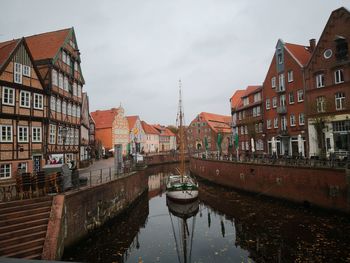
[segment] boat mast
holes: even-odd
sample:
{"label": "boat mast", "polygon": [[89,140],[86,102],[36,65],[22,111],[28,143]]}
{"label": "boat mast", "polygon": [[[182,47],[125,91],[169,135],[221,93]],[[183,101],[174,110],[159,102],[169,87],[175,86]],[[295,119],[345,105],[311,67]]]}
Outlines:
{"label": "boat mast", "polygon": [[179,80],[179,96],[178,121],[179,137],[180,143],[179,141],[180,151],[180,174],[183,179],[183,177],[185,172],[185,168],[184,145],[184,134],[183,119],[184,115],[182,101],[182,94],[181,90],[182,86],[181,80]]}

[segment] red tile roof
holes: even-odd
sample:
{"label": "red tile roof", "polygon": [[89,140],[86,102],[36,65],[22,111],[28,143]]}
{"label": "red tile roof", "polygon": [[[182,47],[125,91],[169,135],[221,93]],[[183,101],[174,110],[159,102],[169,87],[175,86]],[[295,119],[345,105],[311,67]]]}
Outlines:
{"label": "red tile roof", "polygon": [[25,38],[34,59],[35,60],[50,59],[54,58],[70,32],[71,28],[66,28],[68,29],[64,29],[56,31],[39,34],[31,36]]}
{"label": "red tile roof", "polygon": [[220,115],[211,113],[203,112],[201,112],[200,115],[202,118],[206,120],[208,124],[211,128],[213,130],[216,132],[220,132],[229,133],[231,132],[230,122],[231,124],[231,116]]}
{"label": "red tile roof", "polygon": [[2,67],[6,62],[7,61],[14,50],[19,42],[20,42],[20,39],[15,39],[17,40],[13,40],[0,43],[0,70]]}
{"label": "red tile roof", "polygon": [[241,98],[245,92],[245,90],[236,90],[234,94],[232,96],[230,100],[231,104],[231,108],[235,108],[239,106],[242,100],[242,98]]}
{"label": "red tile roof", "polygon": [[135,115],[136,116],[126,116],[129,126],[129,130],[131,131],[134,127],[137,120],[138,118],[139,120],[139,116]]}
{"label": "red tile roof", "polygon": [[95,127],[96,129],[105,128],[112,128],[112,124],[115,118],[118,113],[118,109],[117,108],[113,108],[109,110],[98,110],[94,112],[91,112],[91,117],[92,117],[94,121],[96,126]]}
{"label": "red tile roof", "polygon": [[164,126],[163,126],[159,124],[154,124],[156,125],[152,125],[153,127],[159,131],[161,137],[162,136],[175,136],[175,134],[170,130]]}
{"label": "red tile roof", "polygon": [[159,135],[160,134],[158,130],[153,127],[153,126],[148,124],[144,121],[141,122],[142,126],[142,127],[146,134],[155,134]]}
{"label": "red tile roof", "polygon": [[253,93],[257,92],[258,90],[262,88],[262,86],[258,85],[252,85],[248,86],[245,90],[244,95],[243,93],[242,97],[246,97]]}
{"label": "red tile roof", "polygon": [[175,136],[175,135],[170,129],[166,128],[164,129],[164,133],[161,135],[166,136]]}
{"label": "red tile roof", "polygon": [[285,47],[297,60],[302,66],[306,66],[311,56],[311,53],[309,48],[310,47],[301,45],[289,43],[285,43]]}

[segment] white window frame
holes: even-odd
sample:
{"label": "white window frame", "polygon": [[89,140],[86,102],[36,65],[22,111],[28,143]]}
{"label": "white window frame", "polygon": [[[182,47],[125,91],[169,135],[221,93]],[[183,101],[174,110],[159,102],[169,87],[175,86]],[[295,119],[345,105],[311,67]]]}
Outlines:
{"label": "white window frame", "polygon": [[287,75],[288,73],[288,80],[289,84],[291,82],[293,82],[293,71],[291,70],[289,71],[288,71]]}
{"label": "white window frame", "polygon": [[12,169],[11,164],[0,164],[0,180],[4,180],[8,179],[12,177]]}
{"label": "white window frame", "polygon": [[58,126],[57,137],[57,144],[59,145],[63,145],[63,136],[62,131],[63,127],[62,126]]}
{"label": "white window frame", "polygon": [[245,97],[244,99],[243,97],[243,105],[245,106],[249,105],[249,97]]}
{"label": "white window frame", "polygon": [[68,102],[67,105],[67,114],[68,116],[72,116],[72,104]]}
{"label": "white window frame", "polygon": [[41,142],[42,142],[42,127],[32,127],[32,142],[36,143]]}
{"label": "white window frame", "polygon": [[78,90],[77,92],[78,87],[77,89],[77,84],[75,81],[73,84],[73,96],[77,96]]}
{"label": "white window frame", "polygon": [[344,74],[343,69],[339,69],[335,71],[334,74],[335,80],[335,84],[339,84],[344,82]]}
{"label": "white window frame", "polygon": [[285,89],[285,78],[283,73],[281,74],[279,74],[279,85],[278,87],[279,91],[284,91]]}
{"label": "white window frame", "polygon": [[52,124],[50,124],[49,127],[49,144],[55,144],[56,142],[56,125]]}
{"label": "white window frame", "polygon": [[62,60],[65,64],[66,62],[67,54],[66,53],[63,49],[62,52]]}
{"label": "white window frame", "polygon": [[324,75],[323,73],[321,74],[316,75],[316,88],[320,88],[325,87],[324,79]]}
{"label": "white window frame", "polygon": [[278,117],[275,117],[274,120],[274,128],[278,128],[278,124],[279,122]]}
{"label": "white window frame", "polygon": [[27,65],[23,65],[23,76],[31,77],[31,67]]}
{"label": "white window frame", "polygon": [[80,106],[77,106],[77,114],[76,114],[79,119],[81,116],[81,111]]}
{"label": "white window frame", "polygon": [[299,125],[305,125],[305,117],[304,113],[300,113],[299,116]]}
{"label": "white window frame", "polygon": [[267,119],[267,129],[271,129],[271,120],[269,119]]}
{"label": "white window frame", "polygon": [[[17,141],[20,143],[25,143],[29,142],[29,127],[27,126],[18,126],[17,129]],[[22,132],[22,136],[21,134]]]}
{"label": "white window frame", "polygon": [[[6,143],[4,142],[13,142],[13,130],[12,125],[0,125],[0,133],[1,131],[0,142]],[[3,132],[5,133],[5,137],[3,137]],[[10,133],[10,137],[9,135]]]}
{"label": "white window frame", "polygon": [[[300,88],[297,92],[297,98],[298,102],[303,102],[304,100],[304,91],[301,89]],[[301,95],[302,97],[303,98],[300,97]]]}
{"label": "white window frame", "polygon": [[14,63],[14,82],[20,84],[22,84],[22,64],[18,63]]}
{"label": "white window frame", "polygon": [[36,109],[43,110],[43,96],[42,94],[34,93],[34,101],[33,108]]}
{"label": "white window frame", "polygon": [[292,114],[290,116],[290,126],[296,126],[296,123],[295,116],[296,115]]}
{"label": "white window frame", "polygon": [[[7,105],[14,106],[15,104],[15,89],[13,88],[3,86],[2,89],[2,103],[3,105]],[[6,98],[6,102],[5,100]]]}
{"label": "white window frame", "polygon": [[58,72],[54,69],[52,69],[51,75],[52,81],[52,85],[57,86],[58,86]]}
{"label": "white window frame", "polygon": [[21,90],[20,93],[20,107],[29,108],[30,108],[31,93],[28,91]]}
{"label": "white window frame", "polygon": [[316,109],[318,113],[322,113],[325,112],[325,98],[324,96],[320,96],[316,98]]}
{"label": "white window frame", "polygon": [[277,108],[277,97],[273,97],[272,100],[272,108]]}
{"label": "white window frame", "polygon": [[269,110],[271,106],[270,104],[270,100],[268,97],[266,100],[266,109]]}
{"label": "white window frame", "polygon": [[[293,92],[289,92],[289,96],[288,94],[289,100],[289,104],[294,104],[295,103],[294,98],[294,93]],[[291,102],[291,97],[293,99]]]}
{"label": "white window frame", "polygon": [[56,98],[53,96],[51,96],[50,101],[50,107],[51,111],[56,111]]}
{"label": "white window frame", "polygon": [[276,88],[276,77],[272,77],[271,80],[271,84],[272,88]]}
{"label": "white window frame", "polygon": [[67,103],[64,99],[62,102],[62,107],[61,111],[62,109],[62,114],[68,115],[67,114]]}
{"label": "white window frame", "polygon": [[67,76],[64,76],[63,85],[63,89],[68,92],[69,90],[69,85]]}
{"label": "white window frame", "polygon": [[346,97],[344,92],[337,92],[335,95],[335,102],[336,110],[341,110],[345,109],[345,103]]}
{"label": "white window frame", "polygon": [[62,89],[64,89],[64,78],[62,73],[59,73],[58,82],[58,87]]}
{"label": "white window frame", "polygon": [[56,112],[61,113],[61,100],[58,96],[56,99]]}

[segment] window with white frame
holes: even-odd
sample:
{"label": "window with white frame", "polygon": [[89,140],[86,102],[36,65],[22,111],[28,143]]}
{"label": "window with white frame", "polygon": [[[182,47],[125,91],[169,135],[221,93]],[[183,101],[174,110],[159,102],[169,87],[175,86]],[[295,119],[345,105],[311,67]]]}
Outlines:
{"label": "window with white frame", "polygon": [[273,97],[272,100],[272,107],[275,108],[277,107],[277,97]]}
{"label": "window with white frame", "polygon": [[316,75],[316,86],[317,88],[321,88],[325,86],[324,75],[325,74],[320,74]]}
{"label": "window with white frame", "polygon": [[73,96],[77,96],[77,84],[75,81],[73,84]]}
{"label": "window with white frame", "polygon": [[60,73],[59,74],[58,84],[59,88],[63,89],[64,86],[63,81],[64,83],[63,79],[63,75],[64,74]]}
{"label": "window with white frame", "polygon": [[5,105],[9,105],[13,106],[15,103],[15,90],[12,88],[6,87],[2,87],[2,103]]}
{"label": "window with white frame", "polygon": [[50,109],[53,111],[57,110],[56,109],[56,98],[53,96],[51,96],[51,100],[49,101],[51,101],[50,105]]}
{"label": "window with white frame", "polygon": [[284,91],[285,89],[285,80],[284,75],[283,73],[279,75],[279,91]]}
{"label": "window with white frame", "polygon": [[40,127],[32,127],[32,142],[41,142],[42,140],[42,128]]}
{"label": "window with white frame", "polygon": [[246,144],[245,147],[246,145],[246,150],[249,150],[249,142],[247,140],[245,143]]}
{"label": "window with white frame", "polygon": [[65,51],[63,49],[62,52],[62,60],[65,64],[66,63],[67,55]]}
{"label": "window with white frame", "polygon": [[296,115],[292,114],[290,116],[290,126],[295,126],[296,124],[295,120],[295,116]]}
{"label": "window with white frame", "polygon": [[75,143],[73,144],[78,145],[79,145],[79,129],[75,129]]}
{"label": "window with white frame", "polygon": [[325,112],[326,108],[325,102],[326,102],[325,98],[324,96],[320,96],[316,98],[316,108],[318,113],[321,113]]}
{"label": "window with white frame", "polygon": [[49,127],[49,143],[51,144],[55,144],[56,142],[56,125],[50,124]]}
{"label": "window with white frame", "polygon": [[27,162],[21,162],[20,164],[19,162],[17,169],[22,171],[27,172],[28,170],[27,169],[28,167]]}
{"label": "window with white frame", "polygon": [[72,107],[71,103],[66,103],[68,104],[67,107],[67,115],[72,116]]}
{"label": "window with white frame", "polygon": [[62,113],[66,115],[67,113],[67,103],[64,99],[62,102]]}
{"label": "window with white frame", "polygon": [[245,134],[248,134],[248,128],[249,127],[245,126]]}
{"label": "window with white frame", "polygon": [[281,119],[281,130],[285,130],[283,131],[287,130],[287,121],[286,116],[282,116]]}
{"label": "window with white frame", "polygon": [[22,64],[18,63],[14,63],[14,82],[20,84],[22,84]]}
{"label": "window with white frame", "polygon": [[1,133],[0,141],[3,142],[12,142],[13,138],[12,131],[12,126],[10,125],[0,125]]}
{"label": "window with white frame", "polygon": [[258,102],[261,101],[261,93],[260,92],[255,94],[254,95],[254,102]]}
{"label": "window with white frame", "polygon": [[23,65],[23,75],[29,77],[31,76],[31,67],[27,65]]}
{"label": "window with white frame", "polygon": [[57,135],[57,144],[62,145],[63,143],[63,131],[62,133],[63,128],[62,126],[58,126]]}
{"label": "window with white frame", "polygon": [[344,78],[343,69],[339,69],[334,72],[335,78],[335,84],[343,83],[344,82]]}
{"label": "window with white frame", "polygon": [[21,107],[30,108],[30,92],[26,91],[22,91],[24,90],[20,91],[20,105]]}
{"label": "window with white frame", "polygon": [[345,93],[341,92],[339,92],[335,94],[335,100],[336,110],[341,110],[345,109]]}
{"label": "window with white frame", "polygon": [[245,106],[249,104],[249,97],[245,97],[244,99],[243,97],[243,105]]}
{"label": "window with white frame", "polygon": [[66,60],[66,64],[70,66],[71,64],[71,59],[69,54],[67,54]]}
{"label": "window with white frame", "polygon": [[261,110],[260,106],[257,106],[256,109],[256,116],[260,116],[261,114]]}
{"label": "window with white frame", "polygon": [[80,106],[77,106],[77,117],[80,118],[81,116],[81,111]]}
{"label": "window with white frame", "polygon": [[274,121],[274,128],[278,128],[278,121],[279,121],[277,116],[276,118],[275,116]]}
{"label": "window with white frame", "polygon": [[75,117],[76,117],[76,106],[74,103],[72,106],[72,116]]}
{"label": "window with white frame", "polygon": [[269,118],[267,121],[267,129],[271,129],[271,121]]}
{"label": "window with white frame", "polygon": [[292,82],[293,80],[293,71],[291,70],[289,71],[288,72],[288,82]]}
{"label": "window with white frame", "polygon": [[7,179],[11,177],[11,164],[0,164],[0,180],[3,179]]}
{"label": "window with white frame", "polygon": [[18,142],[28,142],[28,126],[18,126]]}
{"label": "window with white frame", "polygon": [[43,96],[42,94],[34,93],[34,109],[43,109]]}
{"label": "window with white frame", "polygon": [[245,150],[245,142],[243,140],[241,143],[242,150]]}
{"label": "window with white frame", "polygon": [[304,101],[304,94],[303,90],[299,89],[297,92],[298,102],[300,102]]}
{"label": "window with white frame", "polygon": [[61,100],[62,99],[58,98],[56,100],[56,112],[60,113],[61,111]]}
{"label": "window with white frame", "polygon": [[266,100],[266,108],[267,110],[270,109],[270,100],[268,97]]}
{"label": "window with white frame", "polygon": [[294,94],[295,93],[291,92],[289,94],[289,104],[294,104]]}
{"label": "window with white frame", "polygon": [[299,125],[304,125],[305,124],[305,120],[304,113],[300,113],[299,116]]}
{"label": "window with white frame", "polygon": [[240,127],[241,131],[241,135],[245,134],[244,133],[244,126],[242,126]]}
{"label": "window with white frame", "polygon": [[271,84],[272,88],[276,88],[276,77],[272,77],[271,80]]}
{"label": "window with white frame", "polygon": [[64,78],[64,87],[63,87],[65,91],[68,91],[69,90],[68,83],[68,79],[65,75]]}
{"label": "window with white frame", "polygon": [[52,81],[52,85],[57,86],[58,86],[58,75],[56,70],[54,69],[53,68],[51,73]]}

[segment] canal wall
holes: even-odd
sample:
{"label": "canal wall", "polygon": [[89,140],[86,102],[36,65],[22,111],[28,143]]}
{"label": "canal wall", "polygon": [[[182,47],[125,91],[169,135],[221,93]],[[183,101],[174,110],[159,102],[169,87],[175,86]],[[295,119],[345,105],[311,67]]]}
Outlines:
{"label": "canal wall", "polygon": [[333,169],[305,167],[295,167],[279,165],[258,164],[248,163],[241,163],[225,161],[209,160],[195,158],[191,158],[190,163],[190,171],[199,177],[220,185],[231,187],[237,189],[283,199],[299,203],[309,203],[323,208],[336,210],[348,213],[350,212],[350,177],[346,173],[345,169]]}
{"label": "canal wall", "polygon": [[[163,164],[168,164],[177,163],[180,161],[179,156],[178,154],[171,154],[163,155],[165,154],[161,154],[157,155],[148,155],[144,156],[145,164],[146,162],[147,166],[151,166]],[[187,162],[189,161],[189,157],[185,157],[185,161]]]}
{"label": "canal wall", "polygon": [[144,170],[125,175],[115,180],[91,187],[84,187],[77,191],[68,192],[64,194],[56,196],[54,199],[42,256],[42,259],[51,260],[57,260],[61,259],[65,247],[70,247],[88,235],[89,232],[101,226],[112,218],[116,217],[124,211],[139,197],[148,189],[147,177]]}

